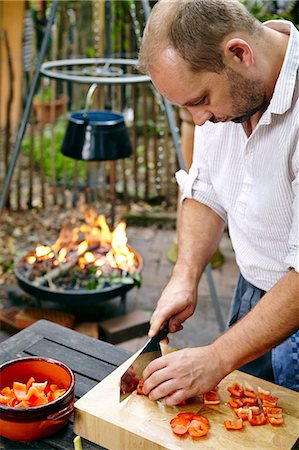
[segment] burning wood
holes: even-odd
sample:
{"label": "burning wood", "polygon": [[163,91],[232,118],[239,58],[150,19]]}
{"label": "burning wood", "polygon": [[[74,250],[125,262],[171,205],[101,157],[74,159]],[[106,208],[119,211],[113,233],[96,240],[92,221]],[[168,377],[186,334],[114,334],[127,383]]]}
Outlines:
{"label": "burning wood", "polygon": [[94,212],[90,212],[85,215],[85,223],[77,227],[62,226],[58,239],[52,245],[38,245],[35,250],[29,252],[19,260],[17,268],[28,281],[38,286],[47,286],[51,288],[66,289],[98,289],[119,284],[133,284],[140,285],[141,258],[127,245],[126,226],[125,222],[120,222],[112,232],[103,215],[97,216]]}

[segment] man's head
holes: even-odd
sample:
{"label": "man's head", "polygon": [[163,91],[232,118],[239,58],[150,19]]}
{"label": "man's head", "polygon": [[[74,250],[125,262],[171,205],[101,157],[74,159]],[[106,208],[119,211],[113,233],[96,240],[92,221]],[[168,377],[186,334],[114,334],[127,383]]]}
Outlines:
{"label": "man's head", "polygon": [[161,94],[177,105],[186,107],[192,115],[195,123],[201,125],[207,120],[214,122],[232,120],[240,123],[265,106],[267,102],[264,83],[253,69],[254,65],[254,57],[250,42],[258,42],[263,30],[262,25],[252,16],[238,0],[160,0],[153,9],[145,30],[139,56],[139,70],[150,75],[154,84]]}
{"label": "man's head", "polygon": [[238,0],[160,0],[154,6],[144,31],[143,39],[139,54],[139,70],[144,73],[150,73],[155,64],[157,54],[167,47],[173,48],[188,65],[191,71],[197,72],[202,70],[220,73],[223,69],[224,65],[221,46],[225,37],[233,33],[245,32],[250,35],[259,34],[262,28],[261,23],[252,16]]}

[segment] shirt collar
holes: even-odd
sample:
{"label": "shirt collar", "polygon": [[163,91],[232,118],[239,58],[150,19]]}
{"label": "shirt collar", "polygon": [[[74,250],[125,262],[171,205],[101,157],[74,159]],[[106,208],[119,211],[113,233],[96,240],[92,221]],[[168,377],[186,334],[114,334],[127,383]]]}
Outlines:
{"label": "shirt collar", "polygon": [[271,101],[267,110],[268,113],[280,114],[284,114],[291,106],[297,77],[298,77],[299,60],[299,33],[295,26],[291,22],[283,20],[273,20],[265,22],[265,26],[268,26],[276,30],[290,35],[289,41],[283,64],[277,81]]}

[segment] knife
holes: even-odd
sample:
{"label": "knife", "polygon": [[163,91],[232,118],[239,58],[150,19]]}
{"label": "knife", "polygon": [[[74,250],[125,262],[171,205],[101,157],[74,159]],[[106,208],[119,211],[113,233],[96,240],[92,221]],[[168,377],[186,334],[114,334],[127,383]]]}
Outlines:
{"label": "knife", "polygon": [[143,371],[147,366],[150,362],[159,357],[162,356],[160,342],[162,340],[167,336],[168,332],[168,321],[159,331],[157,335],[149,339],[140,351],[136,358],[128,369],[124,373],[121,377],[120,382],[120,403],[126,398],[136,389],[140,379],[142,379],[142,375]]}

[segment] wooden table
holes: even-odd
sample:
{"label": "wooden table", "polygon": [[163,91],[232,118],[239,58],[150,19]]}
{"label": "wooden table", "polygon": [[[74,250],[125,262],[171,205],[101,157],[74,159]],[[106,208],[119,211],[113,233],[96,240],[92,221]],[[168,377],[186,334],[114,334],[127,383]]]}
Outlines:
{"label": "wooden table", "polygon": [[[40,320],[33,325],[23,330],[1,343],[0,348],[0,363],[23,356],[40,356],[49,357],[62,361],[72,368],[76,377],[75,395],[76,399],[80,398],[87,392],[129,358],[131,353],[99,340],[93,339],[70,329],[60,326],[48,321]],[[54,435],[40,441],[24,442],[11,441],[1,437],[0,449],[26,450],[33,449],[48,450],[53,449],[73,450],[73,440],[76,435],[73,432],[73,424],[72,419],[66,427]],[[82,439],[83,450],[98,450],[104,448]]]}
{"label": "wooden table", "polygon": [[[131,353],[107,343],[91,338],[67,328],[58,325],[44,320],[40,321],[4,341],[0,346],[0,363],[23,356],[45,356],[60,360],[70,366],[75,373],[76,379],[75,396],[79,399],[97,385],[96,390],[100,387],[98,383],[104,379],[108,380],[110,374],[128,359]],[[75,436],[73,429],[73,420],[66,427],[54,435],[41,441],[23,442],[10,441],[1,437],[0,449],[23,450],[31,449],[42,450],[73,450],[73,440]],[[82,438],[83,450],[98,450],[103,448]],[[292,448],[292,450],[299,450],[299,440]],[[113,450],[123,450],[120,448],[113,448]]]}

